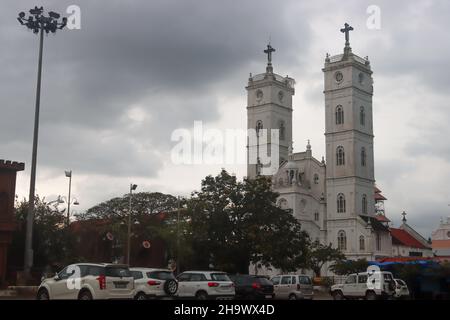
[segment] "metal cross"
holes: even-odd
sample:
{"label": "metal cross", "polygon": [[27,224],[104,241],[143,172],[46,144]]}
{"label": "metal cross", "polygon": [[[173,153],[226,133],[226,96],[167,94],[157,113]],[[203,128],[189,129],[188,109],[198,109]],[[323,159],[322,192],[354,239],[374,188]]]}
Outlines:
{"label": "metal cross", "polygon": [[275,49],[269,44],[271,43],[269,43],[266,50],[264,50],[264,53],[266,53],[268,57],[268,63],[271,63],[272,57],[272,52],[275,52]]}
{"label": "metal cross", "polygon": [[343,33],[345,33],[345,41],[346,39],[345,45],[348,46],[349,46],[349,32],[354,30],[353,27],[352,27],[347,23],[345,23],[344,26],[345,27],[339,30]]}

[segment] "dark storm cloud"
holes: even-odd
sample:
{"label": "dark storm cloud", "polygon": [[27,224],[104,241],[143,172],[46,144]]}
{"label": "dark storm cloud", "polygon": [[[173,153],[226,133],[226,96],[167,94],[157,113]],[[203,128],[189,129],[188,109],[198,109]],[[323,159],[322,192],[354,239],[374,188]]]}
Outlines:
{"label": "dark storm cloud", "polygon": [[[48,1],[42,4],[63,14],[68,5],[77,4],[81,9],[81,30],[65,30],[46,37],[44,47],[44,61],[39,164],[51,168],[65,167],[72,164],[83,172],[98,172],[115,175],[154,175],[169,156],[170,134],[176,128],[183,126],[190,127],[194,120],[213,121],[219,119],[216,94],[228,92],[228,88],[215,86],[235,74],[249,74],[248,65],[255,61],[265,62],[262,50],[269,37],[281,48],[279,58],[287,64],[294,59],[298,44],[290,45],[290,37],[295,30],[287,31],[282,10],[274,3],[261,5],[259,1],[246,1],[240,4],[209,1],[104,1]],[[0,75],[0,92],[3,116],[0,120],[1,150],[5,156],[28,160],[30,151],[25,147],[31,143],[37,52],[37,37],[20,26],[15,19],[17,12],[29,9],[29,1],[15,1],[0,13],[2,23],[0,37],[5,46],[0,55],[0,62],[3,71]],[[139,105],[141,114],[148,116],[142,122],[136,123],[126,115],[134,105]],[[109,139],[98,139],[103,135],[109,135]],[[125,158],[129,165],[122,167]],[[148,169],[139,169],[146,165]]]}

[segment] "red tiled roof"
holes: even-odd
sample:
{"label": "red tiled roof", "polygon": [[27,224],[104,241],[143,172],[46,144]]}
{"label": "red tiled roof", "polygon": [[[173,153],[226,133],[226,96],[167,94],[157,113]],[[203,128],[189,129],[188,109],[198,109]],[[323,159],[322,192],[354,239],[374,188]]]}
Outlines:
{"label": "red tiled roof", "polygon": [[399,262],[418,261],[432,261],[436,259],[433,257],[387,257],[389,258],[385,258],[377,259],[378,262]]}
{"label": "red tiled roof", "polygon": [[391,222],[385,215],[381,214],[377,214],[375,217],[378,221],[383,222]]}
{"label": "red tiled roof", "polygon": [[376,185],[375,188],[375,193],[381,193],[381,191]]}
{"label": "red tiled roof", "polygon": [[393,244],[398,244],[410,247],[424,249],[428,249],[424,245],[404,230],[395,228],[390,228],[391,236],[392,236]]}
{"label": "red tiled roof", "polygon": [[387,200],[383,195],[379,193],[375,193],[375,200]]}

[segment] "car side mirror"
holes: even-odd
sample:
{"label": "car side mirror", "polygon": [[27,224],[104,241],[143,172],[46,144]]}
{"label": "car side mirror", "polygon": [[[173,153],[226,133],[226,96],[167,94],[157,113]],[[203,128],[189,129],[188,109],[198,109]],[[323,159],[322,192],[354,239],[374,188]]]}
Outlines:
{"label": "car side mirror", "polygon": [[60,279],[59,275],[57,274],[52,278],[56,281],[59,281]]}

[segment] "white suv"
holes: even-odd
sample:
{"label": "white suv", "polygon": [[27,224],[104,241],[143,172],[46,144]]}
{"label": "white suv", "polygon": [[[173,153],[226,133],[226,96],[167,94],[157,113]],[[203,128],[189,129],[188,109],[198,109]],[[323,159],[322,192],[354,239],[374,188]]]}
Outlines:
{"label": "white suv", "polygon": [[353,299],[365,298],[367,300],[375,300],[379,298],[391,298],[395,292],[395,284],[393,276],[390,272],[380,271],[376,275],[372,276],[374,278],[368,280],[368,273],[366,272],[348,275],[344,283],[333,285],[331,288],[330,293],[335,300],[341,300],[346,298]]}
{"label": "white suv", "polygon": [[186,271],[177,276],[178,284],[178,292],[177,296],[181,298],[194,298],[199,300],[214,299],[233,299],[235,295],[235,289],[234,284],[230,279],[226,273],[218,271]]}
{"label": "white suv", "polygon": [[135,300],[145,300],[148,298],[160,298],[172,296],[176,293],[178,288],[178,284],[171,270],[164,269],[142,268],[130,268],[130,270],[135,282]]}
{"label": "white suv", "polygon": [[70,265],[65,268],[52,278],[44,279],[38,289],[37,296],[37,300],[62,299],[78,299],[82,300],[103,299],[133,299],[134,295],[134,280],[127,266],[125,265],[98,263],[79,263]]}

